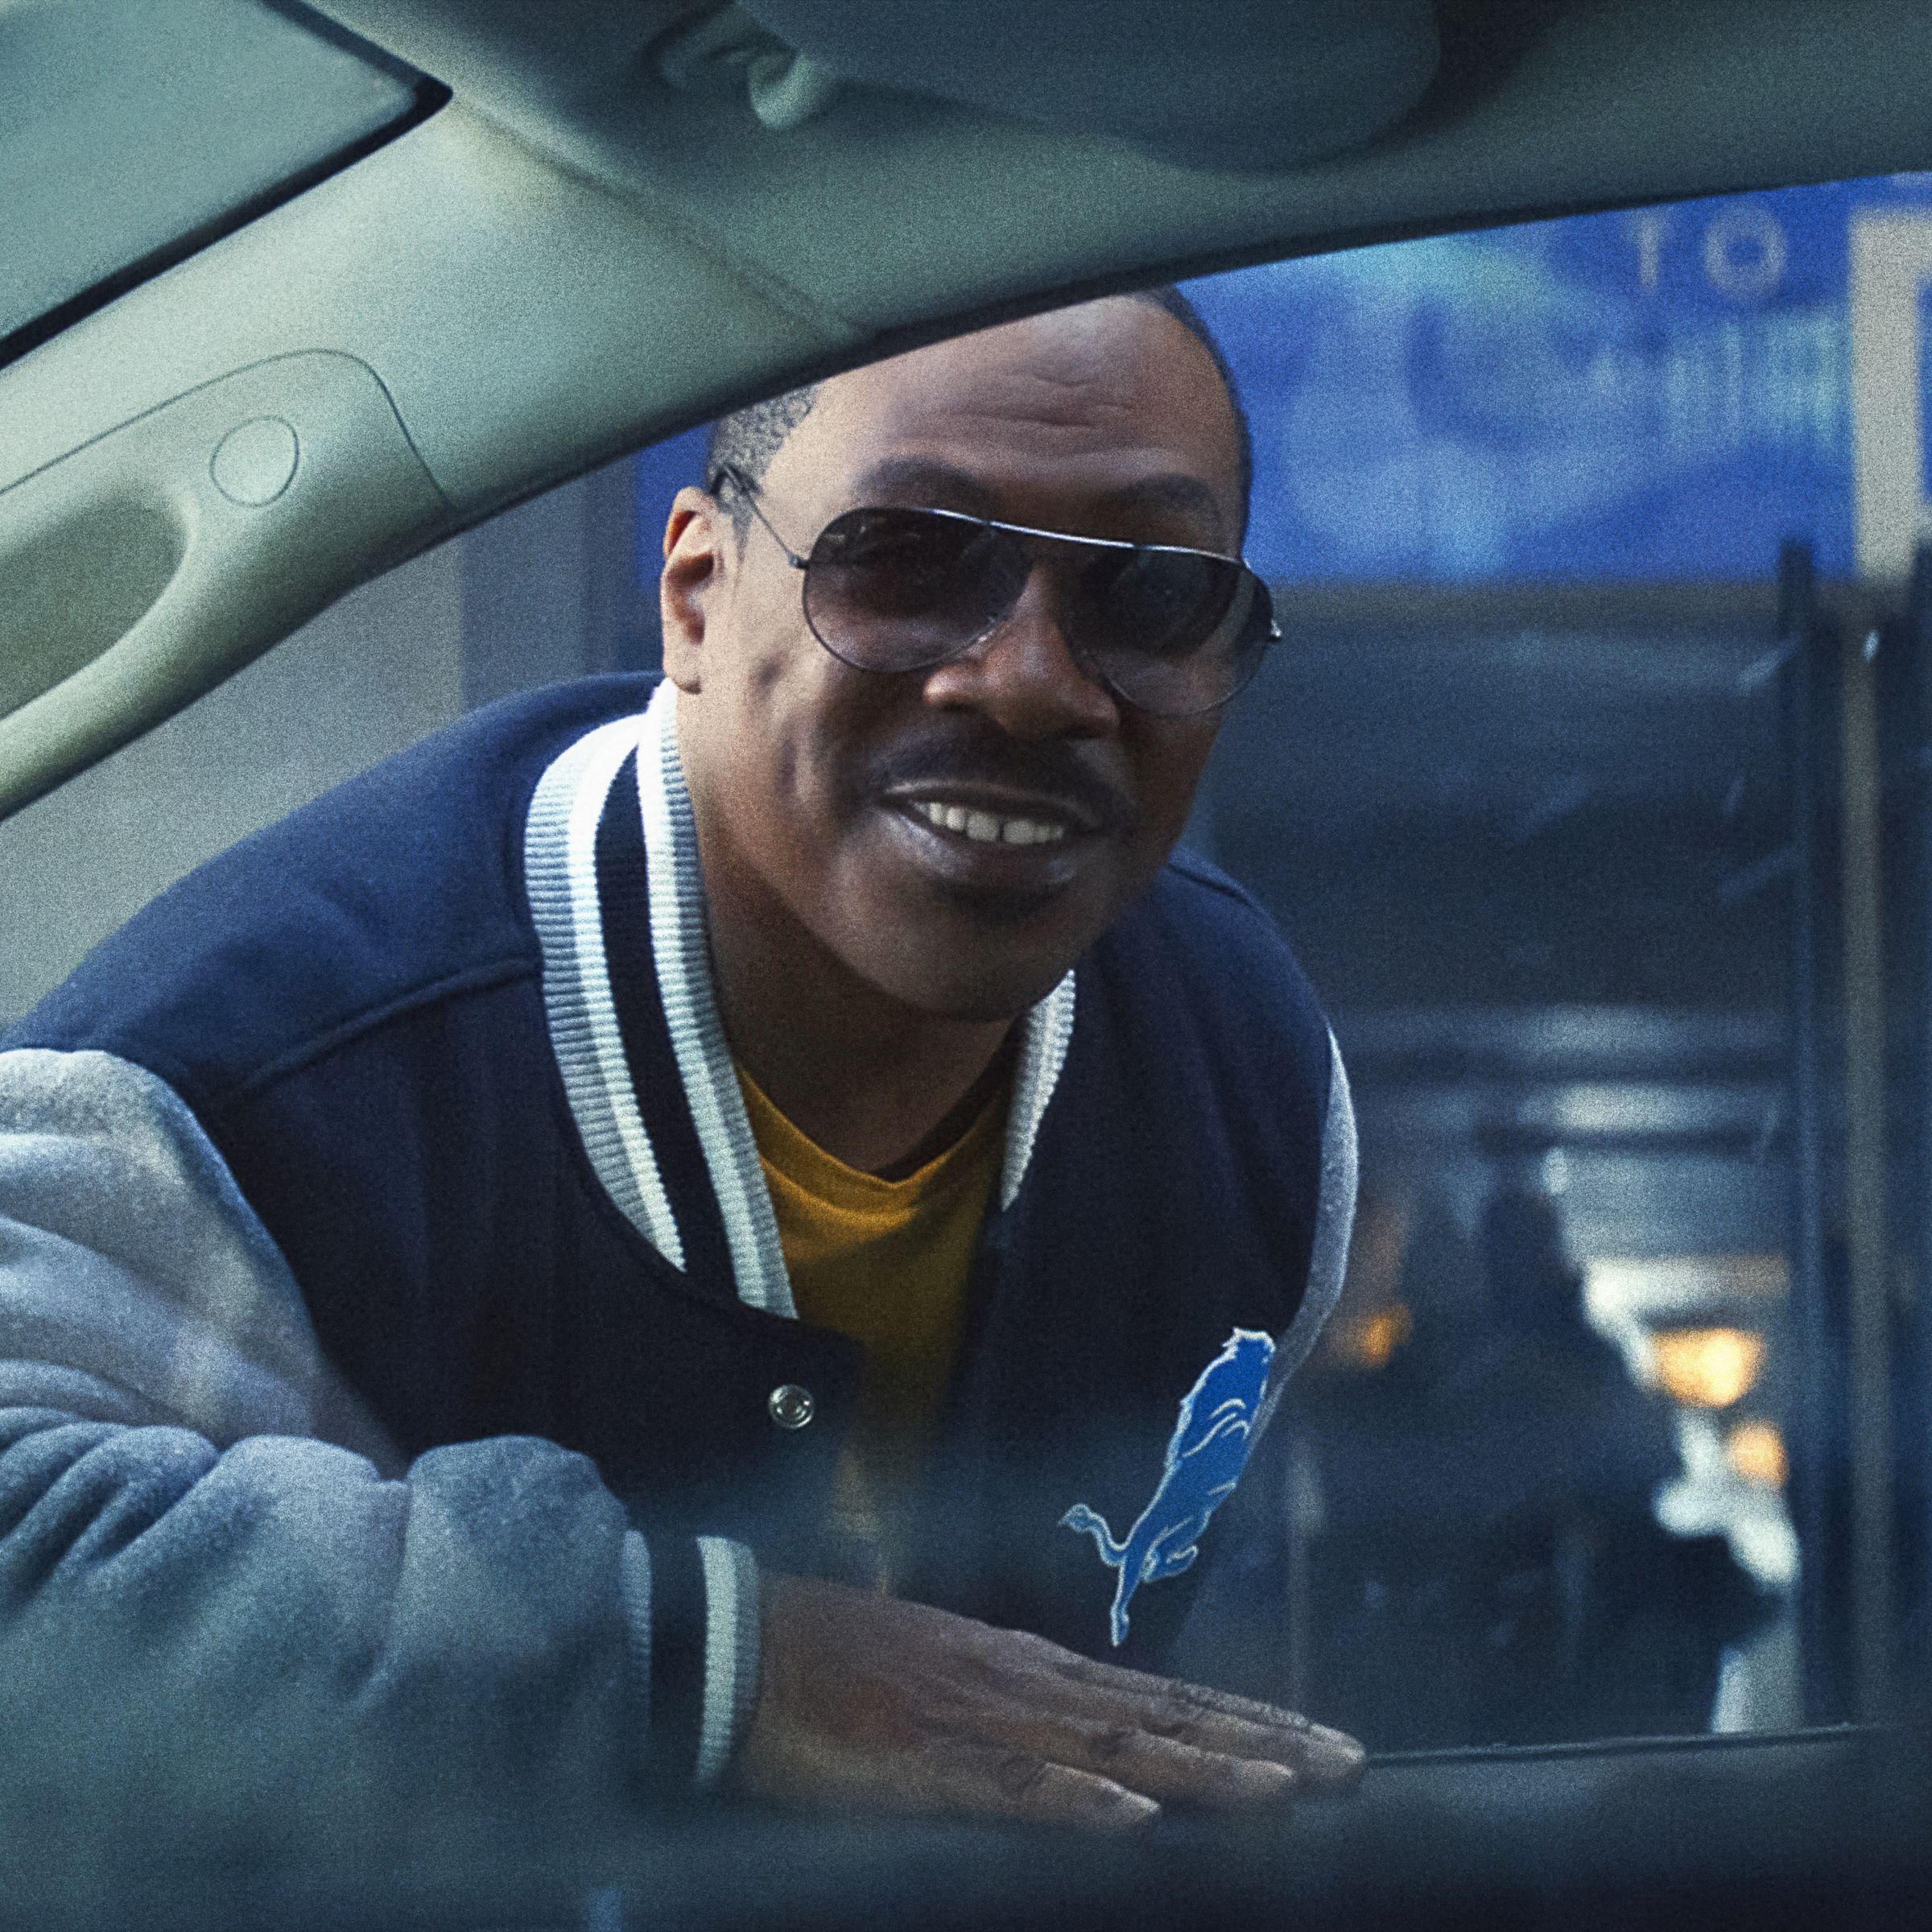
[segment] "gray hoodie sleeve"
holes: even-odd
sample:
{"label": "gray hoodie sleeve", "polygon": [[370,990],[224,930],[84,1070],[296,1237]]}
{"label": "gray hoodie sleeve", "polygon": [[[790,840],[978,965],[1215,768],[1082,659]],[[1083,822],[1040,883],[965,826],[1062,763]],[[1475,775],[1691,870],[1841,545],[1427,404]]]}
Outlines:
{"label": "gray hoodie sleeve", "polygon": [[[0,1052],[0,1725],[11,1786],[98,1806],[118,1790],[129,1814],[251,1816],[286,1804],[379,1819],[458,1812],[589,1818],[665,1782],[715,1780],[747,1715],[755,1670],[758,1582],[747,1552],[720,1539],[649,1549],[588,1459],[538,1439],[501,1438],[437,1449],[405,1468],[324,1359],[290,1270],[186,1107],[153,1075],[105,1054]],[[696,1658],[697,1735],[672,1738],[651,1723],[654,1652]]]}

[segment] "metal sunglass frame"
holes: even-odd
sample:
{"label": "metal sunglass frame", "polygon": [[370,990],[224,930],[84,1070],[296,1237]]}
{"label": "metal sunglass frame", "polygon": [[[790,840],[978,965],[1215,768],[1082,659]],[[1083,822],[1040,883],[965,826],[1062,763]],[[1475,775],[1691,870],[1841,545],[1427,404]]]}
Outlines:
{"label": "metal sunglass frame", "polygon": [[[1266,584],[1243,558],[1187,546],[1148,544],[1039,529],[929,506],[856,506],[840,516],[868,508],[900,510],[1003,532],[1014,537],[1075,546],[1086,550],[1107,550],[1203,558],[1233,566],[1254,580],[1264,598],[1269,597]],[[1067,638],[1067,646],[1082,671],[1106,688],[1117,700],[1152,717],[1180,718],[1205,716],[1224,707],[1253,679],[1269,646],[1280,641],[1282,634],[1269,598],[1269,627],[1245,673],[1225,696],[1187,712],[1156,711],[1121,689],[1086,650]],[[733,464],[725,464],[712,473],[707,490],[716,498],[726,482],[741,493],[748,508],[796,571],[808,574],[812,559],[795,551],[761,508],[759,485]],[[1011,616],[1011,606],[981,631],[928,663],[906,667],[902,673],[856,663],[833,646],[812,622],[808,605],[805,612],[808,628],[823,648],[843,663],[879,675],[907,675],[955,662],[993,634]]]}

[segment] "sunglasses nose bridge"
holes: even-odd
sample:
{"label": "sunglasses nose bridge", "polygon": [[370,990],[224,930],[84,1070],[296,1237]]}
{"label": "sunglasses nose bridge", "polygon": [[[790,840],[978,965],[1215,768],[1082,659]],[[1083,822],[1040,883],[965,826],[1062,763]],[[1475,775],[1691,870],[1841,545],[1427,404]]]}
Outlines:
{"label": "sunglasses nose bridge", "polygon": [[997,572],[1004,590],[996,605],[989,601],[985,618],[963,650],[980,650],[1018,619],[1035,614],[1051,623],[1070,649],[1063,618],[1063,597],[1053,588],[1051,572],[1042,572],[1040,567],[1051,540],[998,527],[994,539],[1001,549]]}
{"label": "sunglasses nose bridge", "polygon": [[[998,597],[982,599],[981,615],[976,630],[958,646],[958,655],[980,651],[1038,599],[1042,574],[1038,568],[1053,539],[993,525],[988,527],[992,541],[997,547],[997,559],[992,561],[988,575],[1001,587]],[[1059,609],[1060,597],[1051,594],[1047,613],[1063,642],[1071,649]]]}
{"label": "sunglasses nose bridge", "polygon": [[1086,605],[1092,601],[1096,574],[1107,569],[1113,547],[1072,535],[1030,531],[1005,533],[1024,560],[1024,574],[1018,576],[1017,587],[1002,622],[1030,596],[1044,600],[1044,609],[1066,647],[1092,677],[1081,645],[1083,626],[1079,620]]}
{"label": "sunglasses nose bridge", "polygon": [[1053,534],[1001,530],[1013,567],[1008,576],[1012,588],[1001,610],[948,661],[970,658],[1003,694],[999,703],[1018,704],[1030,715],[1043,703],[1055,714],[1078,713],[1086,729],[1099,729],[1096,706],[1113,717],[1118,696],[1078,642],[1071,612],[1081,590],[1083,559]]}
{"label": "sunglasses nose bridge", "polygon": [[1012,530],[989,524],[987,533],[994,551],[989,566],[993,580],[1002,585],[1002,595],[987,601],[985,617],[965,649],[977,649],[1009,624],[1031,593],[1037,573],[1038,551],[1026,539]]}

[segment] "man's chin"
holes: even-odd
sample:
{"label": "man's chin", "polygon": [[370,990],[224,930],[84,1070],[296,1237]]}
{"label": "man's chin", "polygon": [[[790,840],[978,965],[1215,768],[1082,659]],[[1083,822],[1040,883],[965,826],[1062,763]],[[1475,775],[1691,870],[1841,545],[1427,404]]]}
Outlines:
{"label": "man's chin", "polygon": [[880,990],[900,1004],[929,1017],[962,1024],[986,1024],[1009,1022],[1027,1013],[1054,989],[1072,963],[1071,957],[984,960],[964,959],[957,956],[924,961],[896,958],[882,971],[869,975]]}

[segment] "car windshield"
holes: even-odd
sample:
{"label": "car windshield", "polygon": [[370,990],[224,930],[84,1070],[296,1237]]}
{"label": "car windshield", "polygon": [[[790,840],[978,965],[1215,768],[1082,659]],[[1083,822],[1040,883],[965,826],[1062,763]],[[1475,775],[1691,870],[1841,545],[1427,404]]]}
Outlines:
{"label": "car windshield", "polygon": [[174,0],[132,6],[117,0],[0,0],[0,362],[72,320],[92,293],[102,298],[303,183],[407,117],[416,99],[415,78],[297,6],[260,4],[258,0]]}

